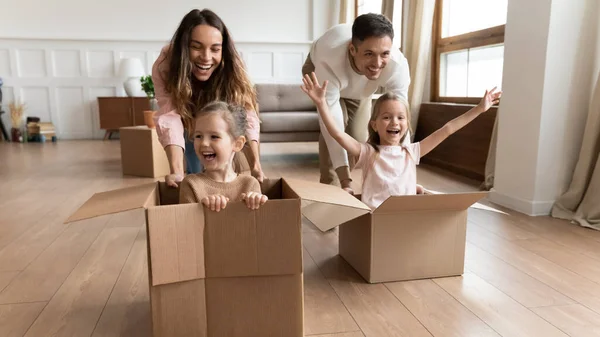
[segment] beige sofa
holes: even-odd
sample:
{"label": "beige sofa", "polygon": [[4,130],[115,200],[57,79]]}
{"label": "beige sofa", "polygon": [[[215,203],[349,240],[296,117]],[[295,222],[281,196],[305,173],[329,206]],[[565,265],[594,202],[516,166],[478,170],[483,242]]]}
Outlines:
{"label": "beige sofa", "polygon": [[259,109],[259,115],[261,122],[261,132],[260,136],[261,142],[295,142],[318,141],[320,131],[318,120],[318,114],[315,106],[308,96],[300,89],[300,84],[256,84]]}

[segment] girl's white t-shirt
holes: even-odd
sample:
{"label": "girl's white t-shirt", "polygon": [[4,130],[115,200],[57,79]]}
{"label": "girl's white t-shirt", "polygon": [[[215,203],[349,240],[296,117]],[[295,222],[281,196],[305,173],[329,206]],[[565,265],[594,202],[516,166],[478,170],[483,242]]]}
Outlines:
{"label": "girl's white t-shirt", "polygon": [[408,195],[416,195],[417,180],[416,167],[419,163],[420,155],[420,142],[405,145],[393,146],[379,146],[379,154],[370,144],[362,144],[360,154],[355,168],[362,168],[363,172],[362,194],[361,201],[373,209],[377,208],[387,199],[391,196]]}

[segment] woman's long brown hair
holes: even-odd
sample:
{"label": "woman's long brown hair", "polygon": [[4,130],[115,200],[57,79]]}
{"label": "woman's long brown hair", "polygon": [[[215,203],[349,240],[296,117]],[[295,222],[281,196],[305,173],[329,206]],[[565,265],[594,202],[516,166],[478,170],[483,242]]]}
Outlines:
{"label": "woman's long brown hair", "polygon": [[[218,100],[233,104],[239,105],[249,110],[253,110],[258,114],[255,88],[250,80],[240,56],[235,47],[230,34],[227,28],[219,16],[207,9],[201,10],[196,9],[189,12],[182,20],[171,41],[168,76],[166,80],[166,89],[170,93],[174,106],[182,118],[184,126],[190,135],[193,124],[194,113],[208,103]],[[195,27],[202,24],[210,25],[221,32],[223,39],[222,60],[209,79],[204,82],[198,81],[192,74],[193,64],[189,57],[192,32]]]}

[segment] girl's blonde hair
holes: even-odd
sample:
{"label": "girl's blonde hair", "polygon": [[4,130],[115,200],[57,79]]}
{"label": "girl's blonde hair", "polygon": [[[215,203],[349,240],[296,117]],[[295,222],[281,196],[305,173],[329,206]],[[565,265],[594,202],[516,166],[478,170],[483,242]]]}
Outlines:
{"label": "girl's blonde hair", "polygon": [[245,135],[247,127],[247,115],[245,109],[239,105],[231,104],[221,101],[213,101],[200,109],[196,114],[195,118],[197,118],[211,114],[216,114],[220,115],[229,127],[228,133],[234,140],[241,136]]}
{"label": "girl's blonde hair", "polygon": [[[382,102],[393,100],[401,103],[405,106],[406,110],[406,115],[408,127],[408,131],[412,133],[411,126],[411,115],[408,101],[401,96],[395,93],[391,92],[386,92],[381,96],[377,99],[373,107],[371,117],[369,122],[368,131],[369,136],[367,141],[378,153],[381,142],[379,135],[376,130],[372,127],[371,122],[376,121],[379,115]],[[408,133],[408,132],[401,138],[400,143],[403,142]]]}

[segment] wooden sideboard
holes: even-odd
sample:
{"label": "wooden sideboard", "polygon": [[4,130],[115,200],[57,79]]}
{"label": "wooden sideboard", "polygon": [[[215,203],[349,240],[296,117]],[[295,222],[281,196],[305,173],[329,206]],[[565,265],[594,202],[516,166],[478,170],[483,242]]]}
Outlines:
{"label": "wooden sideboard", "polygon": [[[485,168],[498,107],[493,105],[489,111],[481,115],[466,126],[449,137],[437,147],[421,159],[421,163],[433,165],[466,177],[480,181],[485,181]],[[414,142],[421,141],[453,119],[461,115],[475,105],[444,103],[422,103],[420,107]]]}
{"label": "wooden sideboard", "polygon": [[118,131],[120,127],[136,126],[141,125],[145,125],[144,120],[144,111],[150,110],[150,100],[146,97],[98,97],[99,117],[100,129],[106,130],[104,140],[109,139],[113,132]]}

